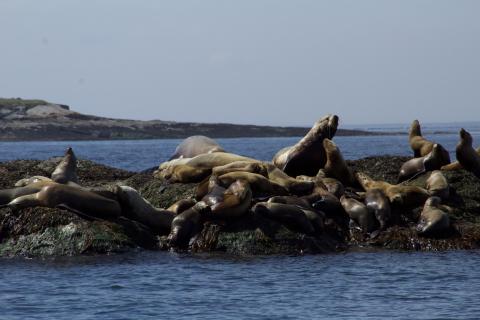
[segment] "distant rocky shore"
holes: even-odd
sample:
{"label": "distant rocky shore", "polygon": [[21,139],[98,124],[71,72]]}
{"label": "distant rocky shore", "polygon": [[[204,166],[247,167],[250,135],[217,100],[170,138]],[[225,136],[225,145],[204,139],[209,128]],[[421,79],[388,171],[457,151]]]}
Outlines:
{"label": "distant rocky shore", "polygon": [[[214,138],[259,137],[285,137],[304,136],[310,128],[294,127],[282,127],[232,124],[222,123],[199,123],[177,122],[156,120],[146,121],[115,119],[86,115],[73,111],[66,105],[50,103],[42,100],[0,99],[0,141],[77,140],[142,139],[183,138],[194,135],[204,135]],[[338,129],[336,136],[360,136],[394,134],[400,133],[384,133],[358,130]]]}
{"label": "distant rocky shore", "polygon": [[[480,222],[478,218],[480,211],[480,180],[465,170],[444,172],[451,186],[451,195],[446,203],[456,209],[450,215],[452,223],[452,231],[440,238],[422,237],[415,230],[420,212],[416,210],[401,213],[402,219],[373,238],[349,229],[330,230],[318,236],[309,236],[291,231],[273,220],[261,219],[250,213],[241,219],[227,223],[209,223],[189,247],[192,252],[223,252],[242,255],[267,254],[293,254],[335,252],[358,248],[434,251],[441,250],[480,248]],[[160,250],[168,248],[165,237],[158,237],[146,226],[127,219],[107,220],[86,220],[66,210],[35,207],[24,209],[14,214],[7,208],[0,209],[0,256],[48,256],[113,253],[139,249]],[[101,165],[90,161],[80,160],[78,164],[78,175],[83,186],[92,187],[101,185],[124,184],[136,189],[155,206],[165,208],[177,201],[194,195],[196,184],[170,184],[147,174],[130,172]],[[0,189],[11,188],[17,180],[35,175],[49,176],[61,158],[53,158],[45,161],[22,160],[0,163]],[[396,181],[399,168],[408,158],[404,157],[381,156],[349,161],[348,165],[353,169],[367,173],[374,178],[391,182]],[[410,185],[424,185],[427,174],[410,181]]]}

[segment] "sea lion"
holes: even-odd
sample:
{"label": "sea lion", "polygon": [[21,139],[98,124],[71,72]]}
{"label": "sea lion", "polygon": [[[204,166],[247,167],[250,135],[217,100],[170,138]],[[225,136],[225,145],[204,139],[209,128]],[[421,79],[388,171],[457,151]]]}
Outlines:
{"label": "sea lion", "polygon": [[31,183],[26,186],[0,190],[0,206],[4,206],[16,198],[27,195],[33,194],[39,192],[44,186],[55,183],[52,181],[42,180],[40,181]]}
{"label": "sea lion", "polygon": [[373,212],[373,213],[380,225],[380,230],[384,230],[389,219],[391,215],[391,210],[389,201],[382,191],[379,189],[371,189],[366,191],[364,203],[369,211]]}
{"label": "sea lion", "polygon": [[173,212],[175,216],[186,210],[190,208],[194,205],[196,204],[196,203],[195,199],[188,198],[186,199],[182,199],[176,202],[169,207],[168,206],[167,211]]}
{"label": "sea lion", "polygon": [[320,168],[324,166],[326,162],[326,158],[325,151],[322,144],[324,138],[332,139],[335,134],[338,124],[338,116],[334,115],[327,115],[316,122],[309,132],[295,145],[281,149],[274,157],[273,160],[273,164],[290,176],[294,177],[301,175],[307,175],[312,176],[316,174]]}
{"label": "sea lion", "polygon": [[[450,171],[463,169],[462,165],[457,160],[447,165],[441,167],[441,170],[444,171]],[[480,148],[479,146],[476,150],[476,153],[480,155]]]}
{"label": "sea lion", "polygon": [[460,131],[460,140],[456,148],[456,156],[458,161],[464,169],[471,172],[478,178],[480,178],[480,155],[473,149],[472,145],[473,139],[469,132],[462,128]]}
{"label": "sea lion", "polygon": [[189,241],[193,236],[199,232],[202,224],[202,215],[208,214],[211,210],[210,207],[203,202],[199,202],[195,204],[195,205],[176,216],[173,220],[171,226],[171,231],[168,237],[168,241],[170,246],[177,247],[183,247],[187,246]]}
{"label": "sea lion", "polygon": [[[414,157],[422,157],[427,155],[431,152],[433,148],[435,143],[426,139],[422,136],[421,129],[420,125],[418,120],[413,120],[409,133],[409,142],[411,147],[414,152]],[[441,153],[439,157],[444,166],[450,163],[450,156],[447,150],[445,150],[440,144],[440,151]]]}
{"label": "sea lion", "polygon": [[138,221],[151,229],[158,234],[168,234],[170,231],[171,225],[175,215],[174,212],[153,207],[151,203],[140,195],[138,191],[128,186],[117,186],[117,193],[122,210],[122,215],[132,220]]}
{"label": "sea lion", "polygon": [[[118,202],[98,195],[83,189],[67,185],[55,183],[46,183],[38,192],[17,197],[8,203],[8,207],[15,211],[23,208],[36,206],[54,208],[63,208],[82,216],[86,216],[95,218],[106,219],[117,218],[123,213]],[[33,187],[31,185],[23,188]]]}
{"label": "sea lion", "polygon": [[405,162],[402,166],[399,173],[398,181],[399,183],[413,178],[423,173],[430,171],[437,170],[446,164],[443,158],[443,148],[438,144],[434,144],[430,153],[425,156],[411,159]]}
{"label": "sea lion", "polygon": [[447,180],[440,170],[436,170],[431,173],[429,177],[426,181],[426,188],[430,195],[433,196],[439,197],[443,199],[447,199],[449,197],[450,191],[449,185]]}
{"label": "sea lion", "polygon": [[364,204],[359,201],[352,198],[348,198],[345,196],[340,197],[340,201],[344,209],[352,220],[357,224],[358,224],[364,233],[369,233],[375,230],[375,217],[373,212],[368,210],[365,204]]}
{"label": "sea lion", "polygon": [[183,183],[194,182],[200,182],[212,173],[212,168],[237,161],[247,161],[258,162],[257,160],[250,158],[234,154],[223,152],[214,152],[216,153],[204,154],[196,156],[181,164],[176,164],[170,165],[163,169],[159,169],[154,175],[154,176],[162,178],[171,182],[179,182]]}
{"label": "sea lion", "polygon": [[376,181],[363,172],[356,172],[355,175],[357,181],[365,191],[372,189],[380,189],[389,200],[391,204],[400,207],[405,207],[414,208],[422,205],[430,195],[425,189],[416,186],[400,185],[402,184],[393,185],[384,181]]}
{"label": "sea lion", "polygon": [[294,196],[276,196],[269,198],[267,202],[270,203],[278,203],[294,205],[298,206],[305,209],[312,209],[312,207],[308,201],[302,198],[301,198]]}
{"label": "sea lion", "polygon": [[210,217],[214,219],[226,219],[237,218],[247,213],[252,201],[252,192],[248,183],[244,180],[236,180],[227,188],[222,190],[222,188],[218,185],[212,189],[212,191],[203,198],[202,201],[211,208],[211,213]]}
{"label": "sea lion", "polygon": [[326,162],[323,169],[327,177],[334,178],[338,180],[343,184],[348,186],[352,186],[355,181],[352,171],[348,168],[344,159],[339,149],[334,142],[329,139],[325,138],[323,141],[323,147],[325,151],[326,155]]}
{"label": "sea lion", "polygon": [[304,212],[300,207],[293,205],[277,203],[259,202],[251,209],[255,214],[271,219],[280,223],[284,225],[293,232],[297,232],[309,235],[313,234],[316,230]]}
{"label": "sea lion", "polygon": [[76,173],[77,163],[77,159],[71,147],[66,150],[65,155],[61,161],[56,167],[51,175],[52,180],[58,183],[65,184],[69,182],[74,182],[72,183],[78,184],[78,178]]}
{"label": "sea lion", "polygon": [[42,176],[31,176],[33,177],[21,179],[14,184],[15,187],[23,187],[29,185],[33,183],[42,182],[50,182],[54,181],[50,178]]}
{"label": "sea lion", "polygon": [[212,170],[212,175],[216,176],[220,176],[232,172],[239,172],[237,171],[254,173],[262,175],[268,178],[268,171],[266,166],[263,162],[259,161],[254,162],[254,161],[249,160],[247,161],[237,161],[221,166],[214,167]]}
{"label": "sea lion", "polygon": [[425,203],[424,207],[421,213],[419,222],[416,228],[418,233],[422,235],[440,235],[446,231],[450,228],[450,220],[448,214],[439,208],[441,201],[440,197],[430,197]]}
{"label": "sea lion", "polygon": [[345,188],[343,184],[338,180],[334,178],[326,177],[326,172],[322,169],[321,168],[315,177],[304,176],[306,175],[298,176],[296,178],[297,180],[310,181],[315,183],[316,184],[320,183],[322,186],[326,188],[329,192],[333,194],[338,198],[339,198],[344,194],[345,190]]}
{"label": "sea lion", "polygon": [[276,195],[288,195],[287,189],[276,183],[268,179],[261,175],[253,173],[247,172],[231,172],[218,177],[220,184],[224,186],[228,186],[237,180],[243,180],[248,182],[253,193],[253,197],[260,197]]}
{"label": "sea lion", "polygon": [[185,139],[177,146],[173,155],[168,159],[170,160],[184,158],[192,158],[196,156],[201,154],[205,154],[217,152],[225,152],[225,150],[214,140],[208,137],[200,135],[192,136]]}
{"label": "sea lion", "polygon": [[344,216],[345,212],[338,198],[330,192],[328,191],[326,186],[318,180],[316,186],[311,194],[300,198],[310,203],[311,207],[315,209],[323,212],[329,216],[335,218]]}

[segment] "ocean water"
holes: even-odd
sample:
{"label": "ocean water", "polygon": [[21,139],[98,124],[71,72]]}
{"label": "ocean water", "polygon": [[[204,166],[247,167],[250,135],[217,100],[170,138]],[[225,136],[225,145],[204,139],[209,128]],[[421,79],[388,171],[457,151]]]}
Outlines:
{"label": "ocean water", "polygon": [[[466,251],[430,253],[380,252],[353,252],[331,255],[302,256],[238,257],[222,255],[188,254],[138,251],[132,253],[104,256],[67,257],[42,259],[0,259],[0,319],[258,319],[480,319],[480,251]],[[137,171],[156,166],[170,156],[180,140],[145,140],[141,141],[44,142],[0,143],[0,161],[19,159],[43,159],[62,154],[67,146],[72,146],[78,156],[121,168]],[[371,137],[338,137],[334,139],[347,159],[384,154],[411,155],[406,136],[377,136]],[[268,160],[281,148],[296,142],[298,138],[218,139],[228,151]],[[442,144],[452,153],[458,140],[458,133],[432,134],[428,137]],[[480,141],[480,131],[473,132],[474,141]]]}

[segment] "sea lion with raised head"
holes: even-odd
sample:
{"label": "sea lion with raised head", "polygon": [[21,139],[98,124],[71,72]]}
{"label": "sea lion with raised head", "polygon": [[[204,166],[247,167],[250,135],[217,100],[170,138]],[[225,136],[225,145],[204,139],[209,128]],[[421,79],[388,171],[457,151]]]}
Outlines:
{"label": "sea lion with raised head", "polygon": [[[441,170],[444,171],[450,171],[463,169],[462,165],[457,160],[447,165],[441,167]],[[480,154],[480,148],[479,146],[476,150],[476,152],[479,156]]]}
{"label": "sea lion with raised head", "polygon": [[411,159],[405,162],[400,169],[398,180],[399,183],[416,177],[421,174],[426,172],[440,169],[443,166],[447,164],[443,158],[443,148],[438,144],[434,144],[430,153],[425,156]]}
{"label": "sea lion with raised head", "polygon": [[340,181],[343,185],[351,186],[355,183],[355,179],[351,170],[347,166],[345,161],[339,149],[334,142],[329,139],[325,138],[323,141],[323,147],[325,151],[326,155],[326,162],[323,169],[324,172],[327,177],[334,178]]}
{"label": "sea lion with raised head", "polygon": [[[433,148],[435,143],[426,139],[422,136],[421,129],[420,125],[418,120],[413,120],[409,133],[409,141],[411,148],[414,152],[414,157],[422,157],[427,155],[431,152]],[[441,161],[446,165],[450,163],[450,156],[447,150],[445,150],[440,144],[440,153],[441,151],[440,157]]]}
{"label": "sea lion with raised head", "polygon": [[351,220],[358,224],[364,233],[369,233],[375,231],[375,217],[373,212],[368,210],[365,204],[364,204],[359,201],[352,198],[347,198],[344,194],[340,199],[342,206],[349,216]]}
{"label": "sea lion with raised head", "polygon": [[373,213],[380,225],[380,230],[384,230],[391,215],[391,211],[390,204],[388,199],[383,192],[379,189],[371,189],[366,191],[364,203],[369,211],[373,212]]}
{"label": "sea lion with raised head", "polygon": [[431,173],[429,177],[426,181],[426,188],[430,195],[433,196],[439,197],[442,199],[448,199],[450,194],[450,191],[449,184],[446,178],[442,173],[440,170],[436,170]]}
{"label": "sea lion with raised head", "polygon": [[217,152],[225,152],[225,150],[214,140],[208,137],[200,135],[191,136],[183,140],[176,148],[174,153],[169,160],[184,158],[192,158],[196,156],[201,154],[205,154]]}
{"label": "sea lion with raised head", "polygon": [[327,115],[316,122],[309,132],[295,145],[281,149],[274,157],[273,160],[273,164],[290,176],[294,177],[301,175],[307,175],[312,176],[316,174],[320,168],[324,166],[326,162],[325,150],[323,148],[323,139],[327,138],[330,139],[335,135],[338,124],[338,116],[334,115]]}
{"label": "sea lion with raised head", "polygon": [[313,234],[316,230],[305,213],[300,207],[293,205],[278,203],[258,202],[251,210],[256,214],[275,221],[279,222],[292,231],[301,233],[309,235]]}
{"label": "sea lion with raised head", "polygon": [[442,235],[442,233],[447,231],[450,227],[450,221],[449,217],[447,213],[440,209],[441,199],[438,197],[431,197],[427,199],[427,200],[421,213],[419,222],[416,228],[418,233],[424,235]]}
{"label": "sea lion with raised head", "polygon": [[77,163],[77,159],[71,147],[66,150],[65,155],[61,161],[56,167],[51,175],[51,179],[57,183],[66,184],[72,182],[78,185],[78,178],[76,173]]}
{"label": "sea lion with raised head", "polygon": [[[105,219],[117,218],[123,213],[118,202],[101,196],[97,194],[84,189],[62,184],[54,183],[45,183],[38,192],[17,197],[6,205],[14,210],[17,210],[28,207],[36,207],[36,206],[52,208],[63,208],[82,216],[86,216],[94,218]],[[20,189],[32,187],[32,185]]]}
{"label": "sea lion with raised head", "polygon": [[480,178],[480,155],[473,149],[472,145],[473,139],[469,132],[462,128],[460,131],[460,140],[456,148],[456,156],[458,161],[462,167],[466,170],[471,172],[478,178]]}

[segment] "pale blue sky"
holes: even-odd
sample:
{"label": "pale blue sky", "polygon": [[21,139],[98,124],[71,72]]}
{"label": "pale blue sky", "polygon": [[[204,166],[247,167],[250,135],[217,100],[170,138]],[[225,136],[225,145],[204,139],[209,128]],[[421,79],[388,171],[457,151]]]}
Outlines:
{"label": "pale blue sky", "polygon": [[40,98],[69,105],[78,112],[113,117],[186,121],[249,123],[279,125],[309,125],[325,113],[337,113],[344,124],[410,122],[414,117],[426,122],[480,120],[480,1],[403,0],[399,1],[338,1],[267,1],[261,0],[243,1],[209,0],[187,1],[132,0],[74,1],[0,0],[0,97]]}

